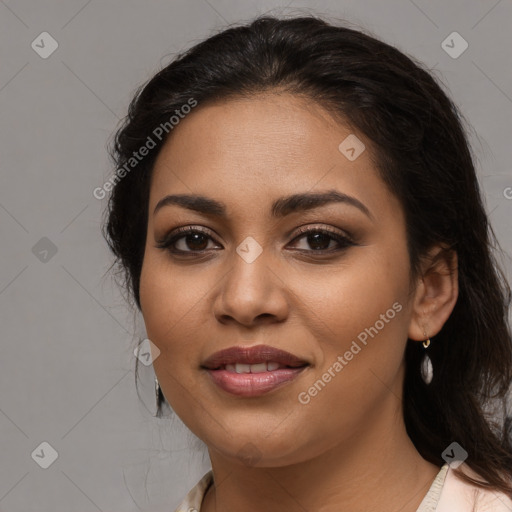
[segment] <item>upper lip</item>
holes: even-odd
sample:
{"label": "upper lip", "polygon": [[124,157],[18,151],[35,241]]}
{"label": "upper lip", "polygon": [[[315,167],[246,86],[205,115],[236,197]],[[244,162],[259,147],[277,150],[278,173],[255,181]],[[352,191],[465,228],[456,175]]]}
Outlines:
{"label": "upper lip", "polygon": [[266,345],[258,345],[250,347],[235,346],[217,352],[208,357],[201,366],[208,369],[217,369],[227,364],[233,364],[237,363],[246,364],[256,364],[264,362],[276,362],[286,366],[299,367],[309,364],[306,361],[290,353],[280,349]]}

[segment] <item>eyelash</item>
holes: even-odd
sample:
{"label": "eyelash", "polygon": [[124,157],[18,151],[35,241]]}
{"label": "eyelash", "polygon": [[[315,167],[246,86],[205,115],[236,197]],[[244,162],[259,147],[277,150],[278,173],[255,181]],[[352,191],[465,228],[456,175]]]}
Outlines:
{"label": "eyelash", "polygon": [[[209,233],[206,229],[199,227],[191,228],[189,225],[178,229],[163,238],[156,243],[155,247],[166,250],[172,254],[179,255],[193,254],[200,255],[204,254],[209,250],[195,251],[183,251],[172,247],[176,242],[190,234],[200,233],[213,240]],[[313,253],[317,255],[322,255],[340,252],[346,250],[348,247],[356,245],[350,238],[332,230],[325,228],[315,228],[301,227],[292,242],[299,240],[309,234],[316,233],[321,233],[327,235],[336,241],[341,246],[337,249],[317,250],[308,250],[298,249],[299,252]]]}

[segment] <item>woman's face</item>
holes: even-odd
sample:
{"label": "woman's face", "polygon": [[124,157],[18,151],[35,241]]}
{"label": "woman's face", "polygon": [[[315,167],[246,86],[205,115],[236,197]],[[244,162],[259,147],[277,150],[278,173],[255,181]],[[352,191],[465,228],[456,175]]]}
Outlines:
{"label": "woman's face", "polygon": [[[149,338],[161,352],[154,362],[155,371],[167,400],[186,425],[216,453],[227,458],[242,458],[257,466],[281,466],[310,459],[342,443],[350,445],[369,428],[381,424],[383,438],[395,427],[401,410],[404,351],[410,329],[412,305],[404,216],[401,206],[380,179],[370,157],[370,147],[361,135],[356,135],[367,147],[362,149],[350,128],[335,121],[318,104],[292,95],[262,94],[252,98],[199,106],[176,126],[157,158],[150,190],[148,229],[140,286],[141,307]],[[292,354],[297,360],[287,360],[270,349],[248,357],[243,348],[265,345]],[[188,200],[189,208],[169,199],[155,211],[156,204],[169,195],[203,196],[205,201]],[[190,235],[181,233],[168,248],[157,247],[158,242],[186,226],[201,232]],[[242,349],[215,361],[206,361],[216,352],[234,347]],[[320,201],[306,196],[336,192],[341,200]]]}

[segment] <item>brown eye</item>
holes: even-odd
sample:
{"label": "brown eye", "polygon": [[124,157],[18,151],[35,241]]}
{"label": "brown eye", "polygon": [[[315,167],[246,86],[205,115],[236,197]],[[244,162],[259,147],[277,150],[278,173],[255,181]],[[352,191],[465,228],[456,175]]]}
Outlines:
{"label": "brown eye", "polygon": [[[176,242],[182,239],[184,240],[184,246],[192,250],[204,250],[207,248],[208,242],[207,238],[204,234],[200,233],[190,233],[190,234],[177,238],[174,242],[176,245]],[[180,250],[184,249],[178,248]]]}
{"label": "brown eye", "polygon": [[[342,250],[350,246],[355,245],[349,238],[336,232],[322,228],[306,228],[300,230],[301,235],[295,238],[294,241],[305,239],[307,245],[312,249],[304,248],[300,248],[297,250],[308,252],[334,252]],[[329,248],[329,247],[333,241],[339,247]]]}
{"label": "brown eye", "polygon": [[314,250],[328,250],[331,243],[334,240],[332,236],[321,232],[314,232],[316,233],[311,233],[301,237],[306,239],[309,246]]}
{"label": "brown eye", "polygon": [[[208,231],[202,228],[183,227],[171,233],[157,242],[156,247],[167,250],[174,255],[201,254],[212,248],[207,246],[209,241],[215,242]],[[308,247],[298,248],[301,252],[321,254],[338,252],[346,249],[347,247],[355,245],[348,237],[334,231],[323,228],[301,228],[299,231],[300,235],[295,238],[292,243],[297,243],[297,241],[304,239]]]}
{"label": "brown eye", "polygon": [[199,253],[208,250],[208,244],[209,240],[213,240],[209,234],[205,230],[198,228],[193,228],[185,227],[171,233],[156,243],[156,247],[167,250],[172,253],[176,254]]}

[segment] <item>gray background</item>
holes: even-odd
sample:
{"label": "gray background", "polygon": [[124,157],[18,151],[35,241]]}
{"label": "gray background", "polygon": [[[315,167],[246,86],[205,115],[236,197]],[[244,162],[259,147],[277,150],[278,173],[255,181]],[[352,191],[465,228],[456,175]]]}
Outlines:
{"label": "gray background", "polygon": [[[141,401],[134,387],[135,347],[146,336],[141,318],[129,310],[110,277],[104,275],[112,261],[99,230],[104,203],[91,194],[112,172],[105,147],[126,109],[135,88],[151,76],[175,54],[226,25],[268,11],[293,15],[310,12],[347,19],[427,64],[437,74],[472,126],[471,138],[491,220],[504,251],[512,253],[510,222],[512,206],[511,137],[512,129],[512,2],[508,0],[442,0],[266,1],[200,0],[157,1],[125,0],[16,1],[0,0],[0,258],[0,307],[2,339],[0,365],[0,511],[73,512],[159,510],[172,512],[187,491],[210,466],[201,446],[176,418],[153,419],[153,369],[141,365]],[[440,44],[455,30],[470,44],[459,58],[449,56]],[[44,60],[30,45],[45,30],[58,42],[58,49]],[[31,455],[46,440],[59,456],[46,470],[40,467]],[[503,261],[510,277],[510,259]]]}

